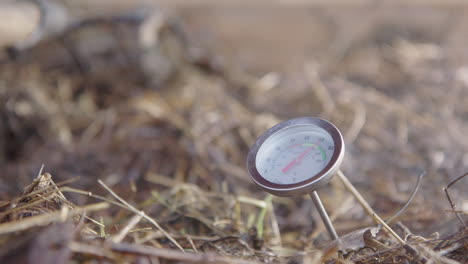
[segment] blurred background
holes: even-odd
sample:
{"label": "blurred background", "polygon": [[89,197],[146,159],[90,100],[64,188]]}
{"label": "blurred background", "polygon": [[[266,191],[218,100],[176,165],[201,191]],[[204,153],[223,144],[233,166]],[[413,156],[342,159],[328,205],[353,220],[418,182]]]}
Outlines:
{"label": "blurred background", "polygon": [[[383,218],[391,217],[406,201],[415,187],[419,173],[426,172],[416,196],[408,208],[398,219],[417,234],[428,236],[435,232],[446,234],[456,231],[459,226],[442,189],[468,170],[468,25],[468,5],[463,1],[369,1],[362,0],[220,1],[131,1],[127,0],[73,1],[61,0],[5,1],[0,2],[0,15],[4,18],[0,30],[1,57],[0,72],[0,199],[6,200],[19,194],[36,176],[42,164],[56,182],[79,177],[72,185],[87,190],[99,190],[95,180],[100,179],[133,201],[142,201],[151,190],[167,191],[182,186],[222,194],[263,199],[267,195],[252,184],[244,166],[247,149],[263,131],[280,121],[299,116],[314,116],[324,118],[336,124],[345,137],[346,153],[342,170]],[[319,220],[308,199],[299,197],[294,199],[273,198],[275,210],[284,245],[303,248],[296,239],[306,244],[318,224],[311,223],[310,215]],[[319,192],[328,210],[334,215],[338,233],[343,234],[372,223],[349,199],[349,194],[334,180]],[[468,178],[451,187],[451,194],[459,209],[468,210],[467,196]],[[84,204],[88,199],[70,194],[73,203]]]}

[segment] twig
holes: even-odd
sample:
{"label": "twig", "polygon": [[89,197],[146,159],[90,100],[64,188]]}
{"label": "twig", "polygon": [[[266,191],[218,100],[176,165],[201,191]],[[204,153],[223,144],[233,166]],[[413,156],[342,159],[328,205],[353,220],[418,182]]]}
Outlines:
{"label": "twig", "polygon": [[195,253],[198,253],[197,247],[195,245],[191,237],[189,236],[191,235],[186,235],[186,237],[193,249]]}
{"label": "twig", "polygon": [[100,227],[105,227],[103,224],[92,218],[85,215],[83,217],[87,218],[86,219]]}
{"label": "twig", "polygon": [[154,225],[173,243],[183,252],[185,252],[181,245],[168,233],[153,219],[145,214],[145,212],[137,209],[130,204],[118,195],[113,191],[104,183],[100,180],[98,180],[98,183],[119,201],[127,207],[126,209],[127,209],[139,215],[140,215]]}
{"label": "twig", "polygon": [[[0,234],[6,234],[27,229],[36,226],[41,226],[49,224],[53,222],[63,220],[63,210],[59,210],[51,213],[43,214],[29,217],[19,220],[5,223],[0,225]],[[66,217],[72,216],[86,212],[102,210],[108,208],[109,204],[104,202],[74,208],[66,213]]]}
{"label": "twig", "polygon": [[444,211],[449,212],[463,214],[468,215],[468,211],[462,210],[448,210],[448,209]]}
{"label": "twig", "polygon": [[167,176],[156,173],[151,172],[147,172],[144,176],[144,180],[149,182],[167,187],[172,187],[177,183],[173,179]]}
{"label": "twig", "polygon": [[120,243],[134,226],[138,224],[142,218],[142,215],[134,215],[128,222],[126,226],[116,235],[110,240],[115,243]]}
{"label": "twig", "polygon": [[243,203],[244,203],[256,206],[262,208],[266,207],[267,205],[265,201],[245,196],[237,196],[236,199],[238,202]]}
{"label": "twig", "polygon": [[69,192],[84,195],[90,197],[107,202],[108,203],[113,205],[118,206],[124,209],[128,209],[125,206],[120,203],[107,198],[99,195],[93,194],[92,192],[74,188],[65,186],[67,187],[65,187],[60,188],[61,193],[62,192]]}
{"label": "twig", "polygon": [[43,170],[45,166],[46,165],[42,164],[36,178],[39,178],[42,174]]}
{"label": "twig", "polygon": [[411,195],[403,207],[395,214],[384,222],[388,223],[386,224],[389,224],[396,218],[407,208],[414,198],[420,186],[421,180],[426,173],[427,172],[423,171],[418,175],[418,179],[415,187]]}
{"label": "twig", "polygon": [[366,112],[365,108],[361,103],[357,103],[356,105],[355,103],[355,110],[353,122],[347,131],[345,137],[347,140],[347,144],[349,144],[352,142],[354,142],[357,137],[364,126],[366,122]]}
{"label": "twig", "polygon": [[100,225],[98,225],[99,229],[99,235],[102,239],[103,238],[107,237],[103,216],[100,216],[100,221]]}
{"label": "twig", "polygon": [[321,81],[318,72],[317,65],[313,63],[308,63],[304,66],[305,70],[306,76],[309,82],[313,87],[315,93],[318,99],[320,100],[325,113],[327,114],[332,112],[335,108],[335,104],[326,87]]}
{"label": "twig", "polygon": [[112,253],[113,252],[105,248],[99,247],[94,246],[94,245],[76,242],[73,241],[68,244],[69,249],[73,252],[76,253],[81,253],[95,256],[100,257],[104,257],[109,259],[113,259],[115,258]]}
{"label": "twig", "polygon": [[406,244],[404,240],[392,229],[380,218],[370,206],[367,202],[357,190],[351,183],[343,173],[339,170],[337,173],[340,179],[348,190],[350,191],[355,198],[361,205],[367,213],[367,214],[373,218],[376,223],[382,225],[383,228],[394,237],[397,241],[403,245],[405,245]]}
{"label": "twig", "polygon": [[282,247],[282,243],[281,234],[278,222],[276,216],[272,202],[271,200],[268,205],[268,206],[270,210],[268,210],[271,221],[271,227],[275,238],[276,238],[275,242],[276,242],[278,246]]}
{"label": "twig", "polygon": [[219,264],[224,263],[228,264],[232,263],[241,264],[253,264],[258,262],[232,258],[209,253],[200,254],[192,253],[182,253],[171,249],[159,248],[155,248],[147,246],[122,243],[118,244],[110,244],[110,250],[117,252],[129,254],[150,256],[179,261],[185,263],[215,263]]}
{"label": "twig", "polygon": [[456,205],[452,200],[448,192],[448,189],[453,185],[468,175],[468,172],[460,176],[451,182],[448,186],[444,188],[444,191],[451,206],[454,211],[458,219],[463,226],[466,227],[466,225],[465,223],[458,212],[456,212]]}

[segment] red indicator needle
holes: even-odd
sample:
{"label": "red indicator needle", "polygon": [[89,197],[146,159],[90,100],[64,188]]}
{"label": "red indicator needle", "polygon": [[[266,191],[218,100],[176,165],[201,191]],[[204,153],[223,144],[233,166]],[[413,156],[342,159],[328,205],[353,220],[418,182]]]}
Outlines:
{"label": "red indicator needle", "polygon": [[296,158],[294,159],[282,169],[283,174],[284,173],[287,173],[291,168],[302,160],[311,150],[315,148],[315,146],[312,146],[302,153]]}

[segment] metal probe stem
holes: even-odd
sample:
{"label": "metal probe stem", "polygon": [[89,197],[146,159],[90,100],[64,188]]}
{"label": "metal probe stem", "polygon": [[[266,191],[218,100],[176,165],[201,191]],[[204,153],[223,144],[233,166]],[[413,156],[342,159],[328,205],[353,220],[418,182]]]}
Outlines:
{"label": "metal probe stem", "polygon": [[338,240],[339,238],[326,211],[316,191],[310,192],[310,196],[315,205],[315,206],[319,213],[328,232],[333,240]]}

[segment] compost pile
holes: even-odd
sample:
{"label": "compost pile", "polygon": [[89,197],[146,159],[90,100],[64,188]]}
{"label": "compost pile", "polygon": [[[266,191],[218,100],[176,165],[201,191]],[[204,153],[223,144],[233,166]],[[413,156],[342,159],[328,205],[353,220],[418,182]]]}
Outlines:
{"label": "compost pile", "polygon": [[[0,66],[0,160],[2,171],[0,181],[0,263],[11,263],[219,263],[468,263],[467,196],[467,179],[462,176],[468,165],[466,132],[468,128],[468,68],[449,64],[440,38],[396,31],[389,35],[371,34],[357,46],[351,45],[333,58],[337,63],[307,62],[302,72],[295,72],[293,83],[279,73],[256,74],[218,59],[223,54],[216,54],[192,37],[181,18],[160,11],[142,15],[94,19],[77,24],[26,49],[11,51],[2,58]],[[252,185],[244,166],[247,149],[262,132],[280,121],[297,116],[318,116],[334,122],[344,134],[347,150],[342,170],[383,219],[393,218],[389,225],[406,243],[401,244],[374,222],[337,179],[319,191],[342,240],[342,245],[331,244],[309,197],[281,198],[269,196]],[[393,217],[407,203],[407,209]],[[443,187],[448,187],[449,201]]]}

